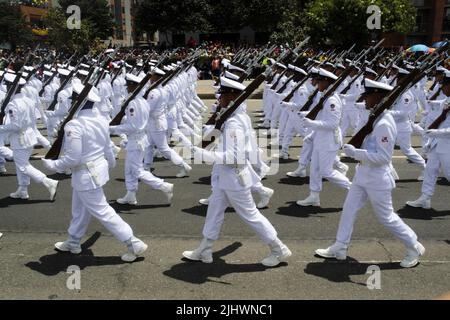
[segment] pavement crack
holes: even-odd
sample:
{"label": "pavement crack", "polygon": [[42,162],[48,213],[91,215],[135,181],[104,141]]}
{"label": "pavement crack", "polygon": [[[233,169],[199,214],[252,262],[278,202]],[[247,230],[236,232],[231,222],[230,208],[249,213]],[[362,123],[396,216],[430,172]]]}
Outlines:
{"label": "pavement crack", "polygon": [[392,263],[394,260],[393,255],[391,253],[386,247],[380,240],[377,240],[376,243],[378,243],[383,249],[386,253],[388,257],[390,263]]}

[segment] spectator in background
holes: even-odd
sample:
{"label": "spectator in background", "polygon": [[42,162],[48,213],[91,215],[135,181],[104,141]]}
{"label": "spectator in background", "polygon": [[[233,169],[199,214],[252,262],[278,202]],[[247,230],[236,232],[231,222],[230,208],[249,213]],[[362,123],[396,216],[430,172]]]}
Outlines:
{"label": "spectator in background", "polygon": [[217,56],[216,55],[212,61],[211,66],[211,71],[214,77],[220,77],[221,71],[220,67],[221,65],[221,58],[220,58]]}
{"label": "spectator in background", "polygon": [[187,43],[187,46],[191,48],[195,48],[197,45],[197,43],[195,39],[191,36]]}

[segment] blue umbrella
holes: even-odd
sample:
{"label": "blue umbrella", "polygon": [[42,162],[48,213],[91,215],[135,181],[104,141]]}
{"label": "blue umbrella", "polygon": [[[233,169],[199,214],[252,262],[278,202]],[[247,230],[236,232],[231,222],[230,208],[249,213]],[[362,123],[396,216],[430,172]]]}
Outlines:
{"label": "blue umbrella", "polygon": [[435,48],[439,48],[443,46],[448,42],[446,41],[442,41],[434,43],[432,47]]}
{"label": "blue umbrella", "polygon": [[408,51],[413,52],[427,52],[429,51],[429,47],[425,46],[427,45],[420,44],[416,44],[418,45],[415,45],[409,48]]}

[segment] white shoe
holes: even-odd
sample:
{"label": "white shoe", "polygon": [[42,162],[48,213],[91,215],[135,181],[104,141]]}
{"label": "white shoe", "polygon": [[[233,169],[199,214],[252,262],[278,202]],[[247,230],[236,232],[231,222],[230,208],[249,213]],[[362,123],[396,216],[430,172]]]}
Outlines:
{"label": "white shoe", "polygon": [[271,198],[274,194],[274,190],[273,190],[269,188],[264,188],[264,193],[260,195],[261,197],[261,199],[257,206],[258,209],[262,209],[267,207],[269,203]]}
{"label": "white shoe", "polygon": [[424,181],[424,179],[425,175],[424,177],[425,173],[423,171],[421,174],[417,179],[419,181]]}
{"label": "white shoe", "polygon": [[422,195],[420,198],[415,201],[408,201],[406,204],[411,207],[427,209],[427,210],[431,209],[431,198],[425,195]]}
{"label": "white shoe", "polygon": [[184,164],[180,166],[181,168],[180,172],[175,176],[178,178],[182,178],[187,177],[190,171],[192,171],[192,167],[186,164]]}
{"label": "white shoe", "polygon": [[0,174],[4,174],[8,172],[7,171],[5,166],[0,166]]}
{"label": "white shoe", "polygon": [[27,200],[29,199],[29,197],[28,193],[27,188],[21,187],[19,187],[17,191],[13,193],[10,194],[10,198],[14,199],[18,199]]}
{"label": "white shoe", "polygon": [[288,172],[287,175],[287,176],[297,178],[301,177],[302,178],[306,177],[307,176],[306,169],[307,168],[303,167],[300,166],[296,171],[292,172]]}
{"label": "white shoe", "polygon": [[341,173],[346,176],[349,170],[349,166],[347,166],[347,165],[343,163],[338,163],[340,164],[336,165],[336,169]]}
{"label": "white shoe", "polygon": [[319,193],[311,192],[310,196],[306,199],[301,201],[297,201],[297,205],[305,207],[313,206],[314,207],[320,207],[320,198]]}
{"label": "white shoe", "polygon": [[213,240],[205,239],[203,239],[199,246],[196,250],[192,251],[187,251],[183,252],[183,256],[187,259],[193,261],[200,261],[204,263],[209,264],[213,262],[212,249],[213,244]]}
{"label": "white shoe", "polygon": [[200,199],[199,202],[201,205],[209,206],[209,198],[207,199]]}
{"label": "white shoe", "polygon": [[425,249],[425,248],[422,244],[418,242],[415,247],[415,248],[411,249],[409,248],[408,247],[406,256],[404,259],[400,264],[401,267],[406,268],[412,268],[418,265],[419,263],[420,257],[424,255],[426,250]]}
{"label": "white shoe", "polygon": [[58,242],[54,245],[56,249],[62,252],[70,252],[77,255],[81,253],[82,251],[80,244],[73,243],[69,243],[69,241],[64,241],[66,242]]}
{"label": "white shoe", "polygon": [[116,202],[123,205],[137,205],[138,203],[136,197],[136,193],[134,192],[130,192],[128,191],[125,197],[117,199]]}
{"label": "white shoe", "polygon": [[289,154],[286,152],[281,152],[280,157],[281,159],[285,160],[289,160]]}
{"label": "white shoe", "polygon": [[118,158],[118,156],[121,150],[121,148],[115,145],[113,147],[112,145],[112,150],[115,158]]}
{"label": "white shoe", "polygon": [[149,164],[144,164],[143,167],[144,170],[147,171],[151,171],[151,165]]}
{"label": "white shoe", "polygon": [[336,259],[342,261],[347,259],[347,250],[348,248],[344,244],[336,243],[330,247],[326,249],[317,249],[315,252],[317,255],[323,258],[330,259]]}
{"label": "white shoe", "polygon": [[43,184],[48,190],[50,194],[50,201],[54,201],[56,197],[58,185],[59,183],[58,181],[47,178],[44,178],[43,183]]}
{"label": "white shoe", "polygon": [[122,261],[127,262],[133,262],[148,249],[148,245],[139,239],[133,237],[128,241],[126,242],[128,247],[129,252],[125,254],[121,257]]}
{"label": "white shoe", "polygon": [[271,251],[270,255],[261,262],[264,266],[269,267],[275,267],[277,266],[291,256],[292,256],[292,253],[287,246],[282,243],[279,240],[269,245],[271,249]]}
{"label": "white shoe", "polygon": [[162,192],[166,195],[168,204],[171,204],[172,202],[173,197],[174,185],[169,183],[164,183],[163,187],[161,189]]}

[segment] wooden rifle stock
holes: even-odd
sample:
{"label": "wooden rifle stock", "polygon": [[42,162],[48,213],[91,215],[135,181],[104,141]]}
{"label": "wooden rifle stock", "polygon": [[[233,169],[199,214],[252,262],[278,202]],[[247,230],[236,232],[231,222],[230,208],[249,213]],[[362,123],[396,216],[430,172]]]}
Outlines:
{"label": "wooden rifle stock", "polygon": [[[131,101],[135,99],[139,93],[145,86],[150,79],[151,77],[151,73],[148,73],[144,78],[139,84],[138,86],[135,90],[123,104],[122,103],[121,109],[114,119],[110,122],[110,126],[115,126],[120,125],[121,122],[125,114],[126,109]],[[147,99],[147,96],[143,98]],[[150,88],[154,87],[152,85]]]}
{"label": "wooden rifle stock", "polygon": [[333,94],[339,87],[353,70],[354,66],[349,66],[351,67],[347,68],[328,90],[325,93],[319,102],[309,113],[306,117],[311,120],[315,120],[321,110],[322,110],[327,99],[333,95]]}
{"label": "wooden rifle stock", "polygon": [[443,111],[439,117],[430,125],[428,129],[430,130],[434,130],[439,129],[440,125],[445,121],[450,111],[450,106],[447,106]]}
{"label": "wooden rifle stock", "polygon": [[[46,155],[45,159],[53,160],[57,160],[59,157],[63,146],[64,136],[64,129],[66,124],[72,120],[77,112],[81,106],[83,106],[93,85],[92,83],[85,83],[83,91],[80,94],[72,104],[71,108],[69,109],[69,113],[62,123],[59,127],[58,131],[57,136],[52,146]],[[93,73],[93,68],[88,77],[88,82]]]}
{"label": "wooden rifle stock", "polygon": [[[257,88],[263,83],[266,78],[265,74],[261,74],[253,80],[237,99],[229,104],[226,109],[222,110],[218,116],[215,123],[215,130],[221,130],[223,125],[234,113],[242,103],[246,101]],[[209,137],[205,137],[211,140],[203,140],[202,144],[202,148],[206,148],[214,142],[216,138],[214,135]]]}

